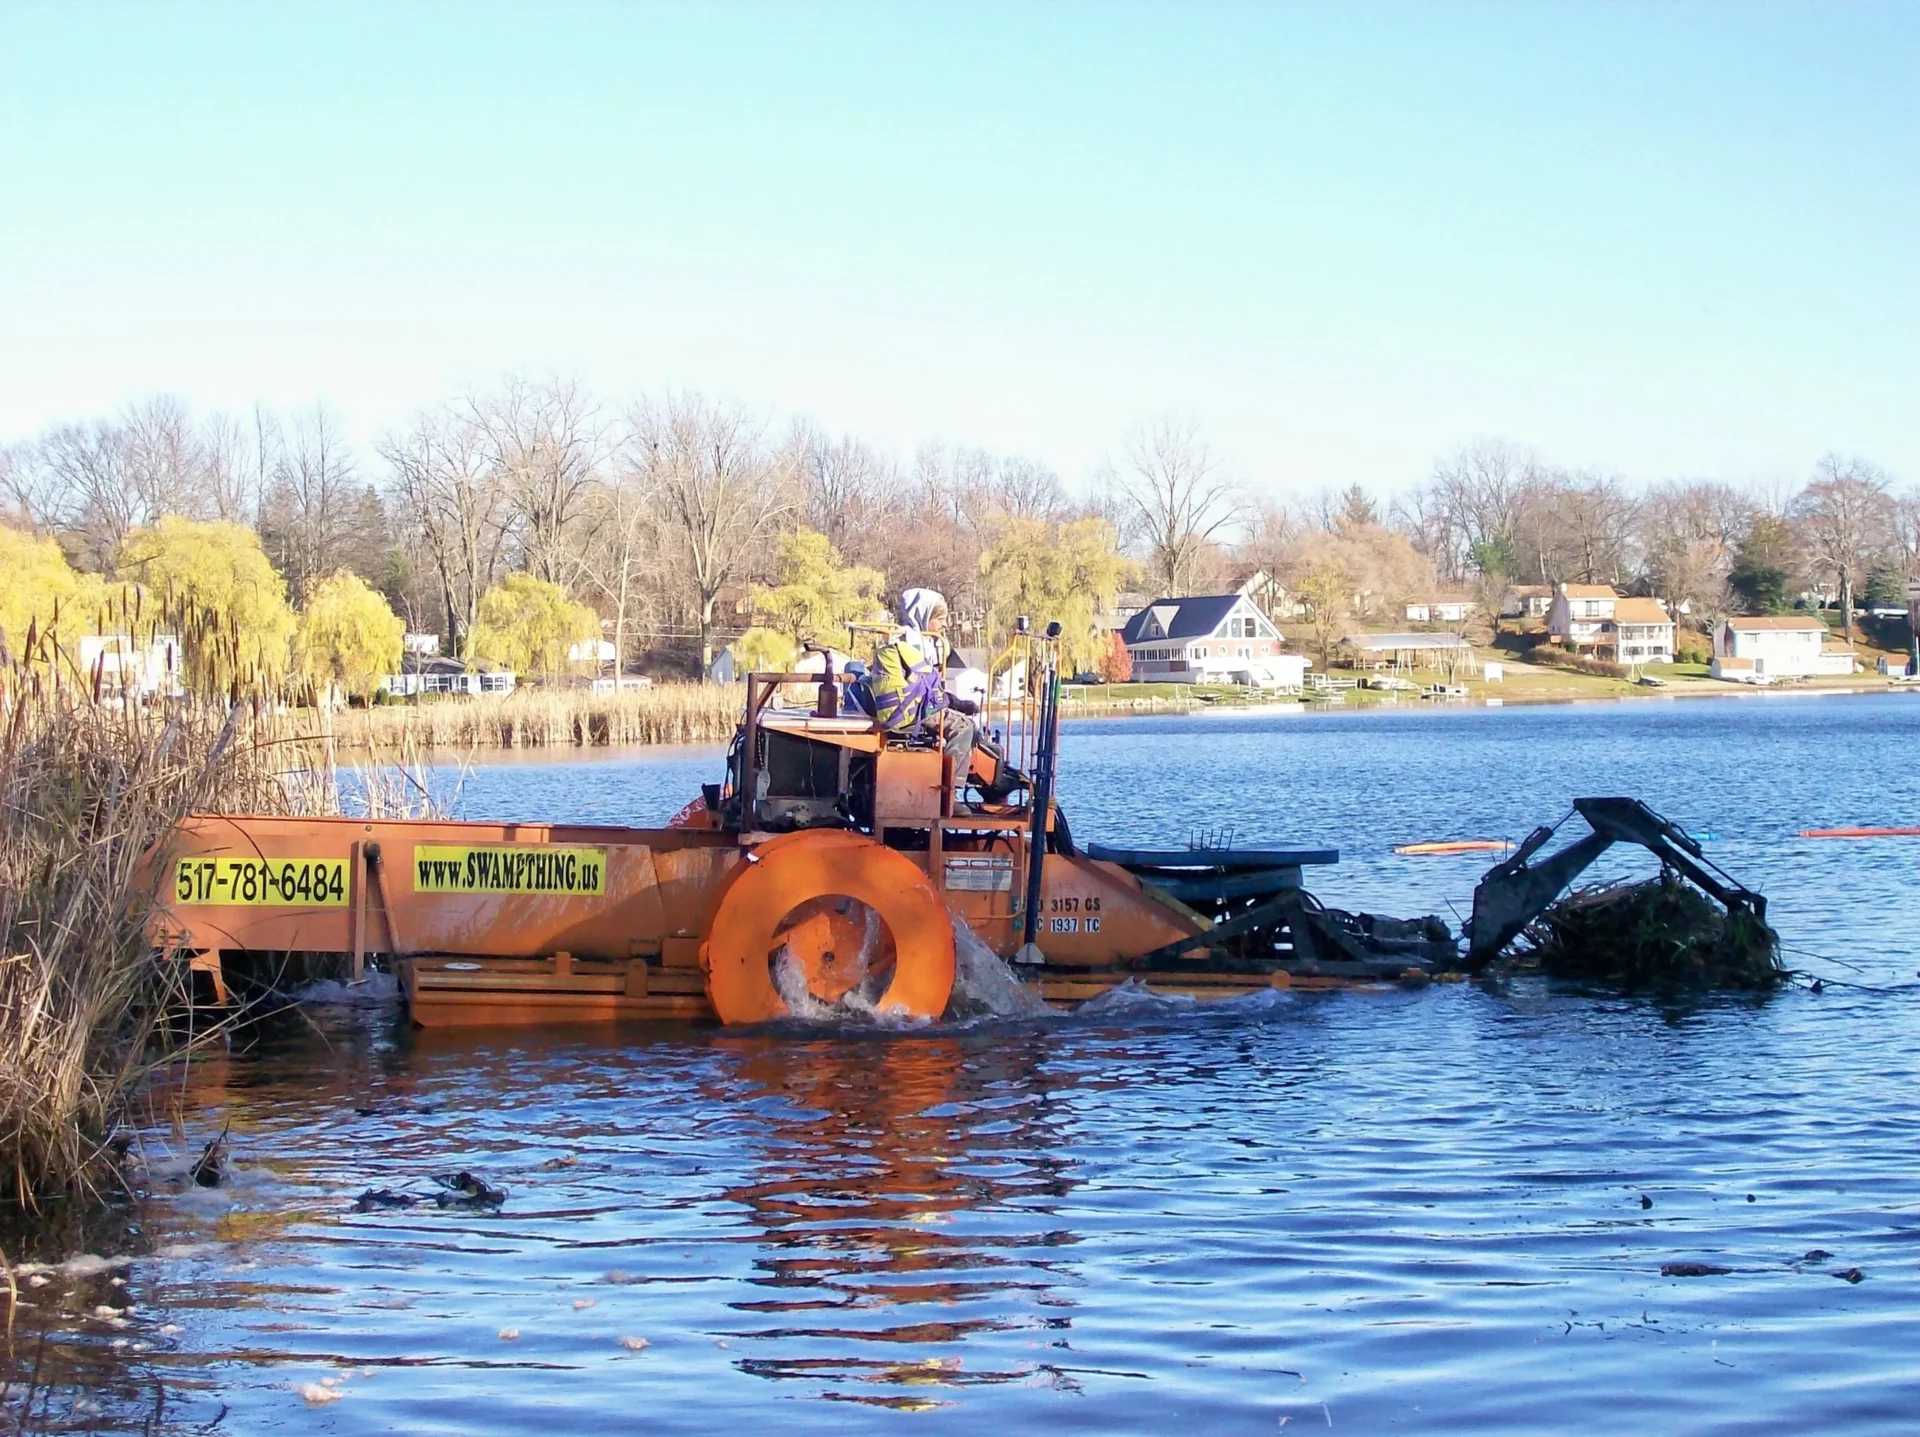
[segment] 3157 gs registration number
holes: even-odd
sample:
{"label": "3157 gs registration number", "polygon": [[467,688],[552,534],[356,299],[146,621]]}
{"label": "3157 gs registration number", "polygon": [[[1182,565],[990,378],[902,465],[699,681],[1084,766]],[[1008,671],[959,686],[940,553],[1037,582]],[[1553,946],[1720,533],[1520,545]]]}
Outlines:
{"label": "3157 gs registration number", "polygon": [[220,858],[180,858],[176,869],[175,902],[185,906],[262,906],[345,907],[347,900],[346,859]]}

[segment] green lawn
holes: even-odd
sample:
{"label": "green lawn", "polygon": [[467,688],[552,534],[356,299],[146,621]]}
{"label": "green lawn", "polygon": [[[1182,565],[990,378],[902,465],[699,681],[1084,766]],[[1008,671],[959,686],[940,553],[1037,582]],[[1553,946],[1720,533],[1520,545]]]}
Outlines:
{"label": "green lawn", "polygon": [[1710,667],[1707,663],[1689,662],[1676,662],[1668,664],[1646,664],[1641,666],[1641,673],[1646,676],[1668,679],[1704,679],[1710,677]]}

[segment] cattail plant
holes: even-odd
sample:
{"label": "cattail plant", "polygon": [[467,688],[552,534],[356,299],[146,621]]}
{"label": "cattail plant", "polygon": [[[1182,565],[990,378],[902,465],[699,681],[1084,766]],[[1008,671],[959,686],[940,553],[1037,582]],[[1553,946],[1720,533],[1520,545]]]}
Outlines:
{"label": "cattail plant", "polygon": [[[241,674],[222,671],[224,695],[202,690],[144,700],[110,690],[104,658],[82,673],[56,622],[31,628],[18,648],[0,651],[0,1197],[29,1205],[50,1192],[97,1189],[112,1181],[108,1142],[149,1065],[168,1054],[161,1020],[184,994],[185,964],[152,945],[148,926],[167,837],[181,817],[195,810],[288,812],[295,796],[281,774],[302,748],[288,714],[261,693],[245,693]],[[172,613],[158,632],[212,640],[200,673],[209,677],[228,661],[214,632],[195,628],[194,616]],[[105,619],[136,632],[143,607],[137,595]]]}

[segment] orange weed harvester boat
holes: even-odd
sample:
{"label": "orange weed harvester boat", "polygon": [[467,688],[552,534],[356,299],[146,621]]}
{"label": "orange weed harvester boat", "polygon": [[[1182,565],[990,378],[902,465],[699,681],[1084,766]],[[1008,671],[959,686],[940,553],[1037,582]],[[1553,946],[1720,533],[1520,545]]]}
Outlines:
{"label": "orange weed harvester boat", "polygon": [[1302,868],[1336,862],[1335,850],[1122,850],[1076,845],[1051,791],[1058,729],[1057,627],[1035,636],[1023,631],[993,669],[986,719],[999,724],[1001,742],[977,744],[956,804],[954,762],[935,735],[899,744],[862,717],[845,716],[835,674],[753,674],[723,783],[711,785],[665,829],[441,821],[193,816],[157,858],[168,866],[157,934],[215,980],[295,954],[334,955],[356,978],[375,954],[399,972],[414,1021],[424,1027],[664,1018],[753,1023],[841,1008],[932,1019],[945,1013],[953,987],[958,929],[977,937],[1050,1003],[1075,1004],[1132,978],[1158,991],[1210,997],[1274,986],[1399,977],[1452,964],[1457,948],[1439,919],[1405,921],[1327,910],[1301,887]]}

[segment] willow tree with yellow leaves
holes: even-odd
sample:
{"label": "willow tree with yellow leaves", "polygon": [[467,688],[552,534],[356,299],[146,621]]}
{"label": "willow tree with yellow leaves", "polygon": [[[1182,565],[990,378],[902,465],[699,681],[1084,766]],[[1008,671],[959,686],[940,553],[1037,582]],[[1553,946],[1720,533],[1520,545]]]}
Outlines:
{"label": "willow tree with yellow leaves", "polygon": [[467,645],[468,659],[495,663],[521,674],[556,675],[562,671],[573,645],[600,638],[600,624],[592,609],[572,600],[561,587],[523,572],[511,573],[481,597]]}
{"label": "willow tree with yellow leaves", "polygon": [[285,583],[268,558],[254,529],[230,521],[195,521],[167,514],[151,525],[129,531],[117,550],[115,566],[120,577],[141,584],[151,601],[179,623],[189,678],[197,688],[218,690],[272,681],[285,674],[296,618],[288,600]]}
{"label": "willow tree with yellow leaves", "polygon": [[850,625],[885,621],[885,575],[877,569],[843,563],[840,553],[825,535],[803,527],[784,534],[779,541],[775,569],[776,585],[754,587],[751,604],[765,622],[761,627],[790,641],[793,650],[809,642],[851,652],[856,644]]}
{"label": "willow tree with yellow leaves", "polygon": [[55,630],[67,648],[78,635],[95,632],[108,590],[100,576],[74,572],[58,544],[52,538],[41,538],[4,526],[0,528],[0,644],[16,657],[27,658],[25,648],[31,635],[38,650],[40,638]]}
{"label": "willow tree with yellow leaves", "polygon": [[404,622],[394,614],[385,597],[348,569],[340,569],[314,586],[301,613],[294,639],[294,658],[300,674],[313,684],[320,701],[334,701],[339,694],[370,700],[383,677],[397,671],[403,652]]}
{"label": "willow tree with yellow leaves", "polygon": [[1053,620],[1061,624],[1061,669],[1066,675],[1096,668],[1108,645],[1099,621],[1137,569],[1120,551],[1114,526],[1097,517],[1057,523],[1028,517],[1002,520],[980,564],[989,608],[989,629],[996,645],[1012,632],[1018,616],[1028,615],[1037,631]]}

